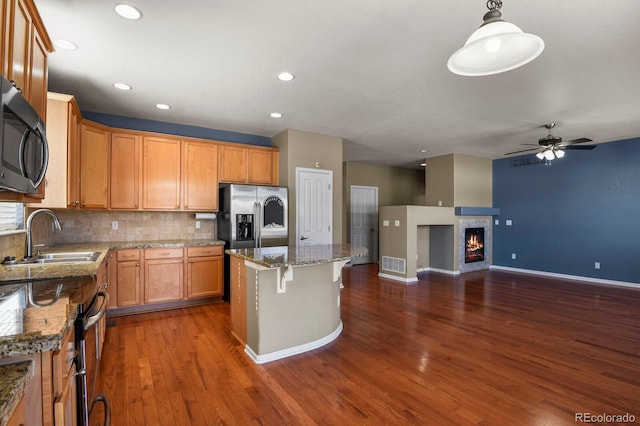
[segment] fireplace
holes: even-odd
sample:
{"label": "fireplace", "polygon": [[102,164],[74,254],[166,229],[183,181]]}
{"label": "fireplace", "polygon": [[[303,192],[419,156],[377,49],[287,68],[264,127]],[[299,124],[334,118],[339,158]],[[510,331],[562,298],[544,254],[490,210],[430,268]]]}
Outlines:
{"label": "fireplace", "polygon": [[488,269],[491,264],[491,248],[490,219],[478,218],[473,219],[461,219],[459,223],[458,237],[458,261],[459,271],[462,273]]}
{"label": "fireplace", "polygon": [[464,229],[464,263],[482,262],[485,260],[484,247],[484,227],[472,227]]}

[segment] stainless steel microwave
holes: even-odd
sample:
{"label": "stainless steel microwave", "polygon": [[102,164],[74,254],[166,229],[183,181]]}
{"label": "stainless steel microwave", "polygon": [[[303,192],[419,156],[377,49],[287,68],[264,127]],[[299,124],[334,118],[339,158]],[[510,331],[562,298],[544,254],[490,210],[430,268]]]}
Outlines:
{"label": "stainless steel microwave", "polygon": [[15,87],[13,83],[8,81],[4,76],[0,76],[2,114],[0,121],[0,188],[21,193],[30,194],[37,192],[37,188],[44,178],[48,162],[48,148],[44,123],[33,108],[22,95],[21,91]]}

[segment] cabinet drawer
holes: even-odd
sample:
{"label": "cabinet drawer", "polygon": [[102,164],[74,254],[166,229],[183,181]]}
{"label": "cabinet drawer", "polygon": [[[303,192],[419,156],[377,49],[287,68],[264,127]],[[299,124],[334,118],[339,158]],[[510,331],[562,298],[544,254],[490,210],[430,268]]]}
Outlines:
{"label": "cabinet drawer", "polygon": [[53,366],[54,398],[62,394],[64,385],[73,372],[72,368],[76,354],[73,327],[71,327],[67,331],[62,342],[60,350],[53,353],[53,358],[52,360]]}
{"label": "cabinet drawer", "polygon": [[155,259],[172,258],[183,257],[184,253],[183,248],[161,248],[157,249],[145,249],[144,254],[145,259]]}
{"label": "cabinet drawer", "polygon": [[191,247],[187,248],[188,257],[214,256],[222,256],[223,252],[223,246],[205,246],[201,247]]}
{"label": "cabinet drawer", "polygon": [[117,253],[117,261],[124,261],[139,260],[140,258],[140,250],[136,249],[127,249],[125,250],[118,250]]}

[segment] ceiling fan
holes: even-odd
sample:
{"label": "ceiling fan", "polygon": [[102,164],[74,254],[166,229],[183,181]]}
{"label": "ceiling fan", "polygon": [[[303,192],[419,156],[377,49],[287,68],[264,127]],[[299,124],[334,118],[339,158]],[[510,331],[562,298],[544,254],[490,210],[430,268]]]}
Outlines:
{"label": "ceiling fan", "polygon": [[[555,127],[556,123],[553,122],[543,125],[548,131],[548,135],[545,137],[538,140],[537,148],[523,150],[506,153],[505,155],[509,155],[513,154],[538,150],[539,152],[535,155],[541,160],[552,160],[556,158],[561,158],[565,155],[564,150],[570,149],[577,150],[591,150],[597,147],[594,145],[576,145],[582,143],[591,142],[592,140],[588,138],[583,138],[575,139],[563,142],[562,137],[551,135],[551,129]],[[535,145],[533,144],[522,144],[525,145]]]}

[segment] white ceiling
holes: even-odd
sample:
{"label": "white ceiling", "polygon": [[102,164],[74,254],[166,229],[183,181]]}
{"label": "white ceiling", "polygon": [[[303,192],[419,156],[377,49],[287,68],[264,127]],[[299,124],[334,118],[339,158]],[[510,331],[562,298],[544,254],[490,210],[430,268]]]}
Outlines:
{"label": "white ceiling", "polygon": [[[486,10],[485,0],[434,1],[430,0],[192,0],[185,2],[162,0],[133,0],[129,2],[143,12],[143,20],[127,21],[113,12],[114,1],[92,0],[35,0],[51,39],[69,39],[80,45],[77,51],[60,50],[49,56],[49,90],[75,95],[82,110],[149,119],[272,137],[288,127],[340,137],[345,139],[345,160],[416,168],[423,158],[455,152],[497,159],[547,135],[542,125],[550,120],[559,123],[552,133],[566,140],[587,137],[598,143],[640,136],[640,1],[549,0],[531,1],[504,0],[502,11],[504,19],[544,39],[546,48],[539,58],[519,69],[487,77],[463,77],[449,73],[445,62],[479,25]],[[275,75],[288,70],[297,76],[291,83],[280,82]],[[133,85],[133,91],[123,92],[112,87],[116,81]],[[156,102],[172,105],[168,112],[155,109]],[[598,155],[595,151],[571,151],[568,155]],[[275,110],[285,115],[280,120],[268,117]]]}

